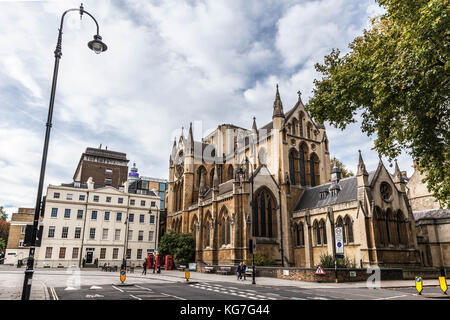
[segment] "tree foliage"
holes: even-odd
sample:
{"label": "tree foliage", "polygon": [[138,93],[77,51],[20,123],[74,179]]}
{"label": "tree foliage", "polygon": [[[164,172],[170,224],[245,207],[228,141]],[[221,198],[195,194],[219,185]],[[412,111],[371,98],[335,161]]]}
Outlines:
{"label": "tree foliage", "polygon": [[4,210],[2,206],[0,206],[0,220],[4,220],[6,221],[8,216],[7,214]]}
{"label": "tree foliage", "polygon": [[390,161],[404,151],[416,159],[420,172],[425,172],[428,188],[443,205],[450,206],[450,148],[449,67],[450,11],[449,0],[376,0],[386,9],[386,13],[373,19],[369,30],[364,30],[363,36],[356,38],[349,46],[350,52],[341,57],[339,50],[335,49],[325,58],[323,64],[316,64],[316,69],[322,76],[322,80],[315,80],[314,95],[307,107],[312,116],[320,122],[329,121],[331,125],[344,130],[347,124],[354,122],[356,114],[361,114],[362,120],[361,129],[369,136],[377,134],[373,147],[380,154],[388,157]]}
{"label": "tree foliage", "polygon": [[330,170],[332,170],[336,162],[336,166],[341,170],[342,174],[342,178],[346,178],[349,177],[354,176],[354,173],[350,170],[346,169],[345,166],[342,162],[335,158],[331,159]]}
{"label": "tree foliage", "polygon": [[160,241],[158,250],[160,254],[164,256],[170,254],[176,262],[184,264],[194,261],[195,257],[195,243],[192,234],[187,234],[174,232],[173,230],[170,230],[162,236]]}

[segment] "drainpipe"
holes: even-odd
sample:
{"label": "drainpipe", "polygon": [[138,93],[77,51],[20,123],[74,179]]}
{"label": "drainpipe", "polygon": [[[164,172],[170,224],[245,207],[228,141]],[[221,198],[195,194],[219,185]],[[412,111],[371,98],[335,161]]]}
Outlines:
{"label": "drainpipe", "polygon": [[89,191],[87,191],[86,201],[84,218],[82,234],[81,245],[80,252],[79,265],[80,269],[82,265],[81,263],[83,254],[84,242],[85,235],[86,229],[85,231],[86,225],[86,221],[88,213],[88,207],[89,195]]}
{"label": "drainpipe", "polygon": [[[280,231],[283,229],[282,224],[282,211],[281,194],[281,190],[279,188],[279,197],[280,215]],[[284,256],[284,252],[283,237],[282,232],[281,232],[280,232],[281,248],[282,265],[284,268],[284,261],[285,257]]]}

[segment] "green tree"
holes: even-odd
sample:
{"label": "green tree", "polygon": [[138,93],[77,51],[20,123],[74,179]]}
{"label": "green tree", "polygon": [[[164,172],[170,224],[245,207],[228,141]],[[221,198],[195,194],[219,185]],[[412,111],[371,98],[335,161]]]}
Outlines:
{"label": "green tree", "polygon": [[342,162],[335,158],[334,157],[331,161],[330,168],[331,171],[334,166],[336,162],[336,166],[341,170],[342,174],[342,178],[346,178],[349,177],[354,176],[354,174],[351,170],[347,170]]}
{"label": "green tree", "polygon": [[177,233],[170,229],[161,239],[159,243],[159,253],[164,256],[169,254],[172,255],[174,260],[179,263],[184,264],[194,261],[195,257],[195,243],[192,234]]}
{"label": "green tree", "polygon": [[370,28],[349,45],[350,52],[341,57],[339,50],[334,49],[324,60],[324,64],[316,64],[316,69],[322,76],[322,80],[315,80],[314,94],[306,108],[318,122],[330,121],[330,124],[343,130],[347,124],[355,122],[355,117],[359,112],[362,117],[361,130],[370,136],[376,133],[374,148],[379,154],[387,156],[390,162],[404,150],[416,160],[420,171],[425,173],[428,188],[443,205],[450,207],[450,117],[449,98],[450,12],[449,0],[376,0],[386,9],[386,13],[373,19]]}
{"label": "green tree", "polygon": [[8,241],[10,226],[10,222],[4,220],[0,220],[0,239],[4,239],[5,243]]}
{"label": "green tree", "polygon": [[0,238],[0,252],[3,253],[5,252],[7,243],[6,242],[3,238]]}
{"label": "green tree", "polygon": [[0,206],[0,220],[4,220],[6,221],[8,216],[6,212],[6,210],[5,212],[2,206]]}

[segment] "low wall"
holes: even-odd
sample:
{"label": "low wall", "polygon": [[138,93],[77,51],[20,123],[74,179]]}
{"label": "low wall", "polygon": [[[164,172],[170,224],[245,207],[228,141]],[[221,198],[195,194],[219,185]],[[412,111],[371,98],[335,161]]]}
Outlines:
{"label": "low wall", "polygon": [[[403,272],[403,278],[406,279],[411,280],[418,276],[422,277],[424,279],[438,279],[438,276],[439,278],[441,272],[439,268],[427,268],[423,267],[425,268],[418,268],[404,269]],[[445,268],[445,273],[449,278],[450,274],[450,268]]]}

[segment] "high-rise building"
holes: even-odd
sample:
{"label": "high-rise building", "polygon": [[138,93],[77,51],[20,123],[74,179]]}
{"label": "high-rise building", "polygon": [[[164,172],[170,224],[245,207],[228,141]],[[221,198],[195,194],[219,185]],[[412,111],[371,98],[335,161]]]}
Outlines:
{"label": "high-rise building", "polygon": [[88,147],[85,152],[81,155],[78,165],[73,178],[76,183],[86,183],[91,176],[95,185],[110,185],[114,187],[122,186],[127,180],[128,168],[128,160],[125,153],[108,150],[107,147],[103,150],[100,144],[100,148],[92,148]]}
{"label": "high-rise building", "polygon": [[130,169],[130,173],[128,174],[129,190],[130,193],[145,194],[146,191],[151,191],[155,193],[160,199],[160,205],[159,203],[160,212],[158,224],[159,228],[158,232],[159,238],[164,234],[166,229],[165,224],[166,220],[165,197],[168,184],[168,180],[153,177],[139,176],[138,169],[134,163],[132,168]]}

